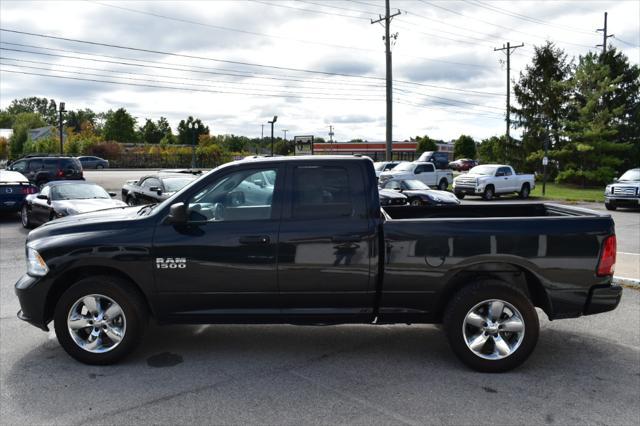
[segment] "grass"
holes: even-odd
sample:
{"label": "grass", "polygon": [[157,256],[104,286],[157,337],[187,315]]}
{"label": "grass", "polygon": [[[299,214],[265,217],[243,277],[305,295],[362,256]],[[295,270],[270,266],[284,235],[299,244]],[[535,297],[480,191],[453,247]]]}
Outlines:
{"label": "grass", "polygon": [[544,197],[542,195],[542,182],[536,182],[536,188],[532,191],[531,196],[550,200],[581,201],[590,202],[604,202],[604,187],[588,188],[584,188],[568,185],[564,185],[553,183],[546,183],[546,193]]}

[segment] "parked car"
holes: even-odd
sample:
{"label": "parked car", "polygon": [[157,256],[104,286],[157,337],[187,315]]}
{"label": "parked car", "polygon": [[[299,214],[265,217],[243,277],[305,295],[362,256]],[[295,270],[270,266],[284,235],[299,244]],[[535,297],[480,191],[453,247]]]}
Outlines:
{"label": "parked car", "polygon": [[[373,165],[369,159],[352,157],[297,156],[237,161],[217,168],[158,205],[134,209],[113,209],[58,219],[30,232],[26,240],[27,271],[14,286],[21,305],[18,317],[46,331],[52,319],[59,343],[71,357],[88,364],[111,364],[130,353],[141,340],[150,316],[158,323],[288,323],[304,325],[354,323],[373,324],[412,323],[442,323],[454,353],[473,369],[493,372],[509,370],[524,362],[534,349],[539,333],[538,306],[552,320],[606,312],[618,306],[623,288],[612,284],[616,250],[615,226],[610,215],[574,207],[543,203],[414,208],[387,206],[381,210]],[[242,185],[254,184],[260,174],[274,177],[274,185],[261,187],[272,196],[238,205],[230,201]]]}
{"label": "parked car", "polygon": [[473,168],[466,174],[457,176],[454,180],[453,187],[454,193],[458,198],[462,199],[467,195],[479,195],[486,200],[492,200],[495,196],[513,193],[518,193],[520,198],[525,199],[529,197],[530,193],[535,187],[535,176],[531,174],[516,174],[515,170],[509,165],[504,165],[490,164],[477,166]]}
{"label": "parked car", "polygon": [[377,177],[379,177],[381,173],[387,171],[391,170],[399,164],[405,162],[403,161],[386,161],[382,162],[375,162],[374,165],[374,169]]}
{"label": "parked car", "polygon": [[385,189],[379,189],[378,193],[379,197],[380,204],[381,206],[402,205],[407,205],[409,200],[407,196],[401,193],[397,192],[393,190]]}
{"label": "parked car", "polygon": [[381,190],[391,190],[396,191],[406,196],[410,205],[415,206],[423,206],[430,205],[434,206],[445,205],[456,205],[460,204],[460,200],[453,194],[447,191],[433,190],[427,185],[420,181],[416,180],[390,179],[381,183]]}
{"label": "parked car", "polygon": [[434,151],[426,151],[421,154],[417,160],[419,162],[430,162],[434,164],[436,168],[444,170],[448,169],[449,162],[449,158],[448,153],[444,152]]}
{"label": "parked car", "polygon": [[109,193],[97,184],[88,182],[54,181],[43,185],[39,193],[27,196],[21,210],[21,217],[22,225],[26,228],[30,228],[58,218],[94,211],[127,206],[123,201],[111,199],[117,194]]}
{"label": "parked car", "polygon": [[12,163],[7,170],[15,171],[24,175],[29,181],[39,187],[51,181],[66,180],[84,180],[82,166],[79,160],[73,157],[57,156],[34,156],[20,159]]}
{"label": "parked car", "polygon": [[445,191],[450,183],[453,182],[453,173],[449,170],[436,170],[435,165],[430,162],[423,162],[418,161],[402,163],[391,170],[381,173],[379,178],[381,182],[392,179],[418,180],[429,186],[436,187],[441,191]]}
{"label": "parked car", "polygon": [[18,172],[4,170],[0,170],[0,212],[11,212],[15,213],[20,211],[24,202],[26,196],[38,192],[38,188],[30,183],[25,176]]}
{"label": "parked car", "polygon": [[81,162],[83,169],[100,169],[109,168],[109,161],[95,156],[81,156],[76,158]]}
{"label": "parked car", "polygon": [[635,168],[627,171],[618,179],[612,184],[606,186],[605,193],[605,207],[609,210],[615,210],[619,207],[640,207],[640,168]]}
{"label": "parked car", "polygon": [[459,159],[449,163],[449,168],[456,171],[467,171],[476,166],[477,166],[477,161],[470,159]]}
{"label": "parked car", "polygon": [[127,181],[123,186],[121,192],[121,199],[131,206],[158,203],[163,201],[185,186],[198,178],[198,176],[188,173],[171,173],[160,172],[145,176],[138,180]]}

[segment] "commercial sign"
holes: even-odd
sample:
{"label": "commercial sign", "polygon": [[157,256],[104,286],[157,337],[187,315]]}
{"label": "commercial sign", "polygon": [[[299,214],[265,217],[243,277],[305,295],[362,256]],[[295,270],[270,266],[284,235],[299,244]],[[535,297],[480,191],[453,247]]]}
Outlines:
{"label": "commercial sign", "polygon": [[294,151],[295,155],[313,155],[313,144],[314,136],[294,136]]}

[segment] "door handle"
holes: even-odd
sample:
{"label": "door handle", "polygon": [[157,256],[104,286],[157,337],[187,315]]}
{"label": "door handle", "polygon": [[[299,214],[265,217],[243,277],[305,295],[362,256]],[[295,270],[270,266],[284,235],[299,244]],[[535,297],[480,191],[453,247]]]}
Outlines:
{"label": "door handle", "polygon": [[271,241],[269,236],[244,236],[239,238],[239,242],[242,244],[267,244]]}
{"label": "door handle", "polygon": [[340,235],[336,236],[333,236],[331,240],[335,243],[361,242],[362,238],[362,237],[358,235]]}

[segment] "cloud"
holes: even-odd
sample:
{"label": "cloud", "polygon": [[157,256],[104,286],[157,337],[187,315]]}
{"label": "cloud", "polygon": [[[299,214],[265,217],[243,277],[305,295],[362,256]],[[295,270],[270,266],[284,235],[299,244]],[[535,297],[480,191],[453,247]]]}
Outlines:
{"label": "cloud", "polygon": [[374,74],[377,68],[377,64],[373,61],[369,61],[347,57],[329,57],[317,62],[313,66],[313,68],[326,72],[344,74],[350,74],[363,75]]}
{"label": "cloud", "polygon": [[325,119],[325,123],[367,123],[378,122],[385,119],[383,116],[374,116],[362,114],[351,114],[349,115],[336,115],[330,116]]}

